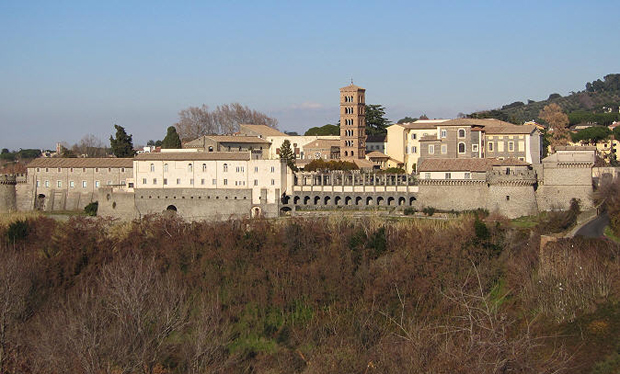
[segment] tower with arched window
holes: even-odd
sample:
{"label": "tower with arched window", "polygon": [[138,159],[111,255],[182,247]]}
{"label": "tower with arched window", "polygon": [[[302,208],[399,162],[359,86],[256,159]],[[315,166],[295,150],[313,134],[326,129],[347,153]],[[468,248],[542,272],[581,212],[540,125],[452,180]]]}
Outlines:
{"label": "tower with arched window", "polygon": [[352,84],[340,89],[340,159],[361,159],[365,158],[365,144],[366,136],[365,129],[366,125],[365,114],[365,89]]}

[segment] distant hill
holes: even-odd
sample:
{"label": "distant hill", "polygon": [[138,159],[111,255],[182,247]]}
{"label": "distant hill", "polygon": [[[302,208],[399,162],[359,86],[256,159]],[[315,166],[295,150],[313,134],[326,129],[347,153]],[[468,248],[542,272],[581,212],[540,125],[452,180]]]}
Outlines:
{"label": "distant hill", "polygon": [[559,104],[568,115],[571,125],[582,123],[596,123],[600,125],[608,125],[615,121],[620,120],[620,74],[608,74],[601,80],[586,83],[584,91],[574,92],[567,96],[562,96],[556,93],[551,94],[547,100],[539,101],[530,100],[526,103],[520,101],[505,105],[498,109],[476,112],[466,115],[470,118],[494,118],[518,124],[533,120],[540,121],[538,115],[544,106],[553,103]]}

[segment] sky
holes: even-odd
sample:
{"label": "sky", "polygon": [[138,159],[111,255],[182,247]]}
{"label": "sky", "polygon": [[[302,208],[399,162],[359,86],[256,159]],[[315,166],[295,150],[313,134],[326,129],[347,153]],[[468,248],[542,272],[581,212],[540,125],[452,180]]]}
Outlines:
{"label": "sky", "polygon": [[338,122],[339,88],[353,82],[366,89],[366,103],[383,105],[391,121],[425,114],[431,118],[453,118],[458,114],[499,107],[515,101],[546,99],[549,94],[583,90],[586,83],[620,71],[620,40],[617,25],[618,1],[384,1],[165,1],[54,1],[0,0],[0,148],[32,148],[54,149],[56,142],[75,143],[89,133],[107,143],[116,123],[124,127],[138,145],[165,137],[166,128],[178,121],[178,112],[190,106],[210,106],[237,102],[279,119],[279,130],[305,132],[308,128]]}

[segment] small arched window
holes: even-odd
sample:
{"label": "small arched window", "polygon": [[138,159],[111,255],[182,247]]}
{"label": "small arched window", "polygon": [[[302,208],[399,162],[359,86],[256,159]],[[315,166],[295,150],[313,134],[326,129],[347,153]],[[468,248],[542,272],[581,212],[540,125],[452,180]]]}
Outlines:
{"label": "small arched window", "polygon": [[203,163],[202,166],[202,171],[205,172],[206,172],[207,168],[207,167],[206,163]]}
{"label": "small arched window", "polygon": [[153,172],[155,171],[155,167],[153,163],[151,163],[150,166],[150,171]]}
{"label": "small arched window", "polygon": [[193,166],[190,162],[187,167],[188,171],[188,172],[192,172],[193,170]]}
{"label": "small arched window", "polygon": [[168,170],[168,165],[166,162],[163,167],[164,168],[164,172],[167,172]]}
{"label": "small arched window", "polygon": [[466,134],[465,136],[466,132],[465,134],[465,129],[459,129],[458,132],[458,137],[461,138],[465,138]]}
{"label": "small arched window", "polygon": [[458,145],[458,153],[465,153],[465,148],[466,150],[465,143],[461,142],[460,142]]}
{"label": "small arched window", "polygon": [[213,147],[211,146],[209,146],[208,149],[209,152],[213,152]]}
{"label": "small arched window", "polygon": [[225,162],[225,164],[223,164],[223,170],[224,172],[228,172],[228,166]]}

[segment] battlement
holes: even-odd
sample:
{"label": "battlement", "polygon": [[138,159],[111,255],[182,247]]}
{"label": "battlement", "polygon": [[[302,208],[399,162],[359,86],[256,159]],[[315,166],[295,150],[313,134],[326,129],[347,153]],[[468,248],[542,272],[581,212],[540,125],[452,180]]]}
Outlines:
{"label": "battlement", "polygon": [[487,183],[494,184],[503,184],[526,185],[534,185],[537,181],[537,173],[533,170],[513,170],[508,172],[501,170],[493,170],[486,173],[486,179]]}
{"label": "battlement", "polygon": [[5,175],[0,175],[0,184],[7,185],[13,185],[17,184],[17,179],[16,175],[3,174]]}

